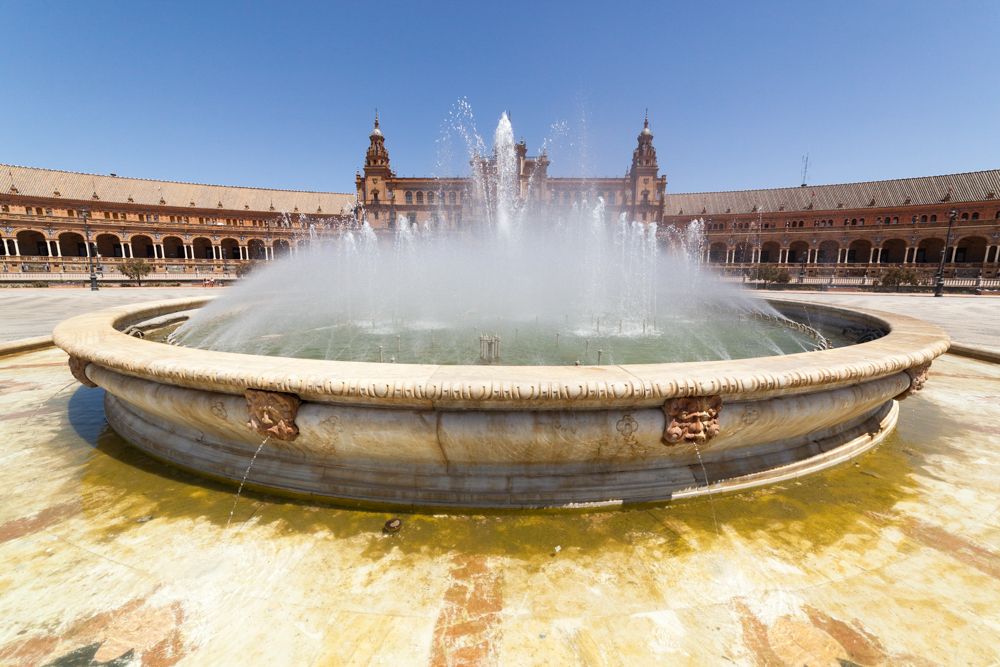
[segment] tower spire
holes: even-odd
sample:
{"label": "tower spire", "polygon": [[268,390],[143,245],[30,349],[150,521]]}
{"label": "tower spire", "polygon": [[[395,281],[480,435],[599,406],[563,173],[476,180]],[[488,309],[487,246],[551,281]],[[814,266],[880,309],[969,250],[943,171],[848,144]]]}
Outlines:
{"label": "tower spire", "polygon": [[648,128],[649,127],[648,114],[648,106],[645,110],[644,117],[644,128]]}

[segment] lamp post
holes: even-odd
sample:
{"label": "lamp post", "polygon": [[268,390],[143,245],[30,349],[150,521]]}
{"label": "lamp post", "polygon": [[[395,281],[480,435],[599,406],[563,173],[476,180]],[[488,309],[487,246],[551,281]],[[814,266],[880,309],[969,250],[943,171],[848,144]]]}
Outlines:
{"label": "lamp post", "polygon": [[937,274],[934,292],[934,297],[942,297],[944,288],[944,271],[947,251],[950,245],[951,236],[954,223],[958,215],[957,209],[951,209],[949,212],[949,222],[947,230],[945,243],[942,250]]}
{"label": "lamp post", "polygon": [[84,220],[84,224],[86,240],[86,246],[88,261],[90,287],[91,291],[98,291],[97,277],[93,260],[93,254],[91,250],[89,218],[89,211],[85,209],[80,212]]}

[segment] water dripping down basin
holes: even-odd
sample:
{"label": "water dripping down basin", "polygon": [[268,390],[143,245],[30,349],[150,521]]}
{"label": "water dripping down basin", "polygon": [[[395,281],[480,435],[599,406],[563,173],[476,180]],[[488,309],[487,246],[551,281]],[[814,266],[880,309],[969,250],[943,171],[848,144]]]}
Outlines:
{"label": "water dripping down basin", "polygon": [[171,464],[239,485],[263,438],[270,438],[256,459],[248,486],[281,493],[376,506],[471,508],[540,508],[659,502],[679,497],[739,489],[805,474],[839,463],[877,444],[893,429],[899,412],[896,401],[923,387],[930,362],[948,349],[949,338],[935,326],[906,316],[771,300],[768,304],[784,317],[824,333],[876,329],[886,334],[868,342],[806,352],[693,362],[536,365],[408,363],[293,358],[214,351],[155,342],[155,330],[205,305],[209,299],[186,299],[122,307],[74,317],[54,330],[55,343],[69,354],[72,372],[82,383],[106,389],[105,410],[109,424],[136,448]]}

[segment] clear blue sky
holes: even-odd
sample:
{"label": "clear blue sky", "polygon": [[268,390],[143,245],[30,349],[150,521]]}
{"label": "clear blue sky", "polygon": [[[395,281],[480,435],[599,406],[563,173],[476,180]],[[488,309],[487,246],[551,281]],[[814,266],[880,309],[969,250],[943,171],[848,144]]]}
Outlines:
{"label": "clear blue sky", "polygon": [[623,175],[645,110],[648,106],[661,166],[673,192],[797,185],[803,153],[810,153],[809,182],[823,183],[935,174],[1000,167],[1000,2],[917,1],[781,2],[441,2],[246,3],[164,2],[61,2],[0,0],[0,162],[162,179],[353,192],[353,174],[362,164],[374,108],[379,107],[394,168],[400,176],[459,171],[462,161],[453,154],[441,164],[440,130],[457,100],[465,96],[474,108],[481,133],[490,135],[501,110],[510,109],[516,130],[534,152],[559,121],[570,129],[552,141],[553,174]]}

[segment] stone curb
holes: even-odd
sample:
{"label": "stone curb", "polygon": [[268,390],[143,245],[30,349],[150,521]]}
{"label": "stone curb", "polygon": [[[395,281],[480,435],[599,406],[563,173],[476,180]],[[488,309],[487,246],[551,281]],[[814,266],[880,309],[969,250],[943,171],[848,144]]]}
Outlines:
{"label": "stone curb", "polygon": [[991,363],[1000,364],[1000,349],[961,344],[953,342],[948,351],[949,354],[970,358]]}
{"label": "stone curb", "polygon": [[43,349],[54,345],[53,339],[51,335],[37,337],[25,338],[7,342],[0,342],[0,357],[10,356],[32,351]]}

